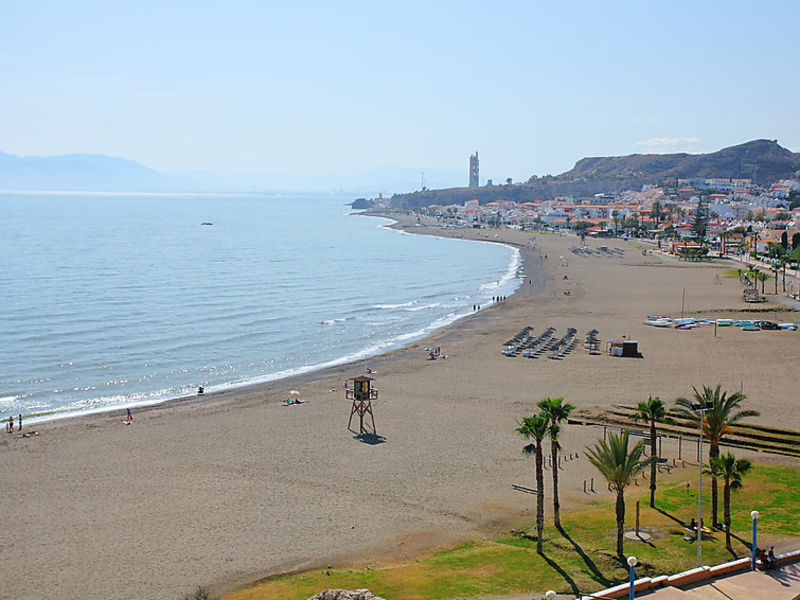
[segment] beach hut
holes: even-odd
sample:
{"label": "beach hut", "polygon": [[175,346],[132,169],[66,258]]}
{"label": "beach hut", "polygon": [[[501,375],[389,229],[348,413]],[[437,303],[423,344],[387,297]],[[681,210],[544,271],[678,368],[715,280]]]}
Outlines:
{"label": "beach hut", "polygon": [[619,340],[608,340],[607,345],[607,352],[610,356],[627,357],[639,357],[640,355],[638,347],[638,341],[625,339],[621,339]]}

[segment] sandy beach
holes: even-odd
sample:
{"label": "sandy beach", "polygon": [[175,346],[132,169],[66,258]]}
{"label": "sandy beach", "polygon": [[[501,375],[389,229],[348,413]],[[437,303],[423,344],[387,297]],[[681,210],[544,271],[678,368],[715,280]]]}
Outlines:
{"label": "sandy beach", "polygon": [[[642,326],[645,315],[679,315],[684,298],[686,313],[716,317],[735,316],[746,307],[738,280],[724,275],[738,266],[725,260],[693,264],[642,252],[634,241],[589,241],[625,249],[623,258],[579,257],[568,251],[577,238],[514,231],[442,230],[399,223],[410,231],[511,243],[522,249],[526,279],[519,292],[398,351],[360,362],[294,378],[198,398],[189,398],[135,411],[133,425],[123,425],[124,412],[39,424],[37,437],[2,434],[0,445],[6,477],[0,492],[0,561],[4,566],[0,598],[151,598],[180,599],[201,585],[218,594],[271,574],[354,560],[383,561],[507,529],[532,513],[533,500],[511,490],[511,483],[532,484],[533,462],[521,454],[522,441],[514,431],[517,419],[534,411],[534,402],[547,396],[562,396],[580,408],[635,403],[655,394],[670,404],[703,384],[744,391],[764,424],[800,430],[800,413],[794,411],[796,379],[791,370],[800,362],[800,331],[744,332],[734,328],[681,331]],[[643,359],[624,359],[586,353],[581,346],[563,360],[507,358],[500,353],[504,342],[528,324],[539,332],[552,325],[560,336],[568,326],[577,328],[579,340],[593,327],[603,340],[625,336],[639,341]],[[384,443],[362,444],[346,428],[350,405],[344,398],[344,379],[363,374],[367,367],[375,369],[375,419]],[[568,508],[583,503],[582,481],[592,473],[584,458],[568,463],[562,478],[562,503]],[[592,428],[565,427],[562,444],[566,453],[581,451],[598,436]],[[304,405],[281,406],[288,389],[298,389]],[[426,361],[428,346],[441,346],[447,360]],[[798,313],[762,316],[773,321],[799,320]]]}

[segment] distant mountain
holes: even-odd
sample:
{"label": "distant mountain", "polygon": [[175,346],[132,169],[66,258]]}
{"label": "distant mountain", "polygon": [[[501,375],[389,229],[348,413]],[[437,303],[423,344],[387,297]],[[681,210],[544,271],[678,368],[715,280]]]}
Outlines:
{"label": "distant mountain", "polygon": [[[280,191],[342,192],[366,195],[390,194],[421,188],[422,170],[405,168],[380,168],[361,174],[343,175],[295,176],[260,173],[232,175],[219,175],[201,172],[173,173],[158,172],[134,161],[102,155],[76,154],[46,157],[33,156],[21,157],[0,152],[0,190],[120,191],[179,192],[253,192]],[[446,187],[457,185],[463,178],[463,174],[455,171],[432,170],[424,172],[425,186]]]}
{"label": "distant mountain", "polygon": [[47,157],[30,156],[20,157],[0,152],[0,189],[9,190],[76,190],[141,191],[170,189],[170,178],[160,173],[133,161],[101,155],[77,154]]}
{"label": "distant mountain", "polygon": [[617,157],[594,157],[580,159],[571,170],[554,177],[539,178],[526,184],[511,186],[504,185],[476,188],[454,188],[394,195],[391,200],[394,206],[407,208],[435,204],[463,204],[464,200],[477,199],[482,203],[505,199],[521,202],[546,199],[564,195],[585,196],[604,192],[611,193],[640,188],[645,184],[654,184],[669,179],[702,177],[723,178],[748,178],[759,184],[766,185],[779,179],[793,177],[800,169],[800,154],[794,153],[771,140],[756,140],[707,154],[639,154]]}

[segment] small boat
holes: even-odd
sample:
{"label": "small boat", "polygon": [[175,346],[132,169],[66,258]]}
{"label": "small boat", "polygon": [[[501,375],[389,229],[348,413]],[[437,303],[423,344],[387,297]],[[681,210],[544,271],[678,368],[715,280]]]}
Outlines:
{"label": "small boat", "polygon": [[787,322],[785,323],[778,323],[778,328],[783,330],[787,330],[796,331],[798,327],[796,323],[791,322]]}
{"label": "small boat", "polygon": [[743,330],[741,331],[760,331],[761,329],[758,325],[751,323],[752,324],[743,325],[741,329]]}
{"label": "small boat", "polygon": [[738,320],[733,323],[737,327],[742,327],[750,325],[753,325],[753,322],[750,320]]}
{"label": "small boat", "polygon": [[697,328],[699,326],[695,323],[691,322],[681,322],[683,323],[678,323],[675,325],[675,329],[681,330],[685,330]]}
{"label": "small boat", "polygon": [[673,322],[671,318],[669,317],[653,315],[649,315],[643,323],[643,324],[651,326],[660,327],[669,327]]}
{"label": "small boat", "polygon": [[724,327],[733,326],[735,322],[731,319],[717,319],[716,322],[717,326]]}

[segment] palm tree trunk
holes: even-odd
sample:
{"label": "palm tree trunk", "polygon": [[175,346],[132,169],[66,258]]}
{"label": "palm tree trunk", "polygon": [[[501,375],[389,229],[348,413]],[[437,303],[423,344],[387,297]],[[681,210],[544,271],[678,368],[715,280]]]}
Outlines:
{"label": "palm tree trunk", "polygon": [[[717,478],[713,475],[711,476],[712,508],[712,527],[718,527],[718,485]],[[709,452],[709,465],[711,465],[712,460],[718,457],[720,452],[718,444],[710,445]]]}
{"label": "palm tree trunk", "polygon": [[724,520],[726,536],[726,548],[730,551],[732,551],[730,527],[731,520],[730,519],[730,483],[729,478],[726,477],[724,483]]}
{"label": "palm tree trunk", "polygon": [[537,553],[543,554],[543,544],[542,539],[543,535],[544,513],[544,494],[543,471],[543,455],[541,442],[537,441],[536,445],[535,460],[537,491],[537,511],[536,516],[537,538]]}
{"label": "palm tree trunk", "polygon": [[650,507],[655,509],[656,474],[657,469],[656,462],[657,455],[656,440],[656,432],[655,419],[651,420],[650,435],[651,459],[652,461],[650,467]]}
{"label": "palm tree trunk", "polygon": [[553,483],[553,501],[554,521],[555,527],[561,529],[560,516],[560,505],[558,493],[558,446],[556,441],[551,440],[552,475]]}
{"label": "palm tree trunk", "polygon": [[624,560],[623,537],[624,531],[625,509],[624,493],[621,489],[617,491],[616,506],[617,534],[617,555],[620,560]]}

